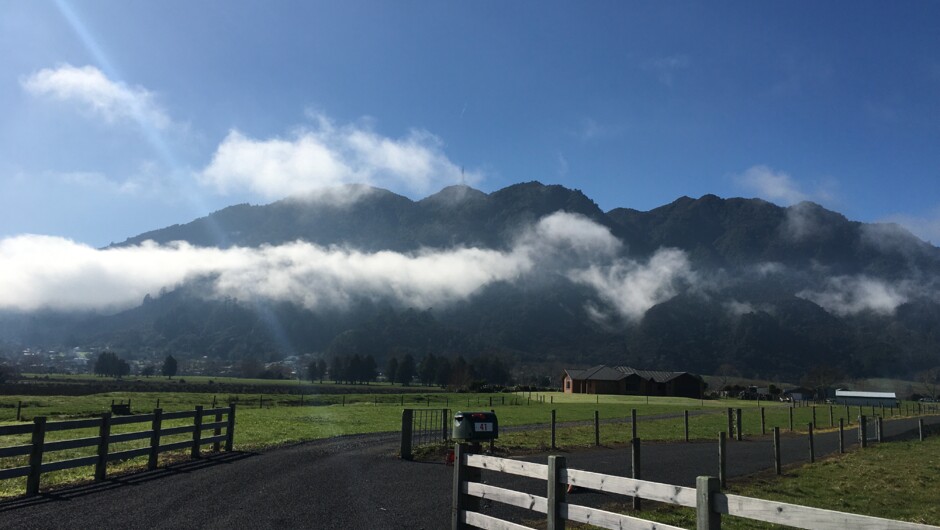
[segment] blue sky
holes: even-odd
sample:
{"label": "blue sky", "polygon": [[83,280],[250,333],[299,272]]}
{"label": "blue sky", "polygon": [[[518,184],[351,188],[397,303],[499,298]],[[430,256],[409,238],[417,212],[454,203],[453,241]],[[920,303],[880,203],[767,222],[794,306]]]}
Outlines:
{"label": "blue sky", "polygon": [[884,3],[476,2],[1,2],[0,30],[0,240],[30,233],[57,236],[96,246],[197,217],[237,202],[263,203],[337,184],[364,181],[417,199],[464,178],[486,192],[529,179],[581,189],[605,210],[622,206],[648,210],[685,195],[758,196],[782,205],[810,199],[859,221],[896,221],[936,244],[940,239],[940,20],[940,4],[924,2]]}

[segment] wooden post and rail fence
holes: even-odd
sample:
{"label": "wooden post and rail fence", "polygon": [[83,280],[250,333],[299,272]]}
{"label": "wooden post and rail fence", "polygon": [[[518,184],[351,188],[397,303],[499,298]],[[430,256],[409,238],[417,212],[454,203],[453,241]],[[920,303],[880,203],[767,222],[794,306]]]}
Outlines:
{"label": "wooden post and rail fence", "polygon": [[[878,530],[936,530],[940,527],[854,514],[722,493],[717,477],[698,476],[695,488],[653,482],[568,468],[564,456],[549,456],[547,465],[517,460],[472,454],[468,444],[457,444],[455,451],[455,465],[453,485],[452,529],[481,528],[495,530],[528,530],[528,527],[481,513],[481,499],[530,510],[545,516],[547,530],[563,530],[568,520],[607,529],[682,530],[678,527],[568,502],[566,491],[568,485],[583,489],[644,499],[696,509],[696,529],[701,530],[720,530],[722,516],[727,515],[804,529],[821,530],[842,530],[846,528]],[[498,487],[482,480],[482,470],[519,476],[546,481],[545,496]]]}
{"label": "wooden post and rail fence", "polygon": [[[235,418],[235,404],[228,407],[207,409],[197,405],[196,410],[165,412],[159,408],[148,414],[115,417],[109,412],[97,418],[48,422],[46,417],[34,417],[32,424],[0,426],[0,437],[31,434],[31,443],[0,448],[0,459],[28,455],[28,464],[24,466],[0,469],[0,480],[27,477],[26,494],[30,496],[39,494],[42,473],[94,465],[94,481],[104,481],[107,477],[107,463],[143,456],[148,456],[148,470],[157,469],[159,453],[188,449],[192,458],[199,458],[204,445],[212,444],[215,451],[219,451],[224,442],[226,451],[233,451]],[[51,441],[46,441],[46,433],[72,430],[98,429],[98,436]],[[95,454],[66,460],[43,461],[49,453],[80,448],[96,448]],[[143,447],[111,452],[111,444],[149,439],[149,444]],[[149,429],[132,432],[112,433],[113,426],[149,423]],[[191,433],[191,439],[172,443],[161,443],[161,438]],[[164,421],[193,418],[192,425],[164,427]],[[203,431],[212,430],[212,436],[204,437]],[[210,416],[211,422],[203,421]]]}

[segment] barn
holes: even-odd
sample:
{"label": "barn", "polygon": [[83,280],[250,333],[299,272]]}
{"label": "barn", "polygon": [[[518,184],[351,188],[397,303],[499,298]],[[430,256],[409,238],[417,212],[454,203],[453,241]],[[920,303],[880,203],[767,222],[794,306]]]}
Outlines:
{"label": "barn", "polygon": [[566,369],[563,375],[563,389],[565,393],[665,396],[700,398],[704,390],[704,381],[700,376],[687,372],[677,372],[642,370],[621,366],[612,367],[605,365],[599,365],[584,370]]}

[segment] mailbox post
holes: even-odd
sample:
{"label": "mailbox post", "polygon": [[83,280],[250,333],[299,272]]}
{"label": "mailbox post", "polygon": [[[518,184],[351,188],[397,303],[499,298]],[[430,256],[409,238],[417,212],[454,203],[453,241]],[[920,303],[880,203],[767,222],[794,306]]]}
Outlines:
{"label": "mailbox post", "polygon": [[498,420],[495,413],[491,412],[463,412],[459,411],[454,415],[453,436],[453,440],[475,443],[483,441],[490,441],[498,438]]}

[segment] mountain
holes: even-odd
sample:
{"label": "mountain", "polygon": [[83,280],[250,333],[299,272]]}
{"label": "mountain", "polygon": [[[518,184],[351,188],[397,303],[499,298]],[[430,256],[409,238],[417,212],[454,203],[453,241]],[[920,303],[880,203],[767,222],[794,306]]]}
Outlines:
{"label": "mountain", "polygon": [[[132,247],[148,240],[163,244],[182,240],[199,247],[265,249],[302,240],[319,248],[314,265],[346,258],[329,287],[305,298],[292,293],[271,299],[219,293],[219,278],[210,274],[149,296],[138,306],[113,314],[45,312],[0,314],[0,345],[56,347],[109,346],[130,357],[172,355],[232,362],[247,357],[266,360],[315,351],[322,355],[371,354],[381,363],[390,356],[497,354],[516,361],[569,364],[612,363],[655,369],[712,372],[728,364],[744,375],[799,377],[817,365],[830,365],[851,376],[907,375],[940,363],[939,250],[896,225],[859,223],[809,201],[785,208],[754,198],[684,197],[648,212],[619,207],[606,213],[580,191],[528,181],[487,194],[466,186],[451,186],[417,202],[377,187],[351,186],[317,196],[294,197],[265,205],[237,204],[196,220],[131,237],[114,247]],[[342,283],[343,275],[359,273],[370,256],[393,256],[375,266],[382,273]],[[448,267],[458,267],[463,273],[436,279]]]}

